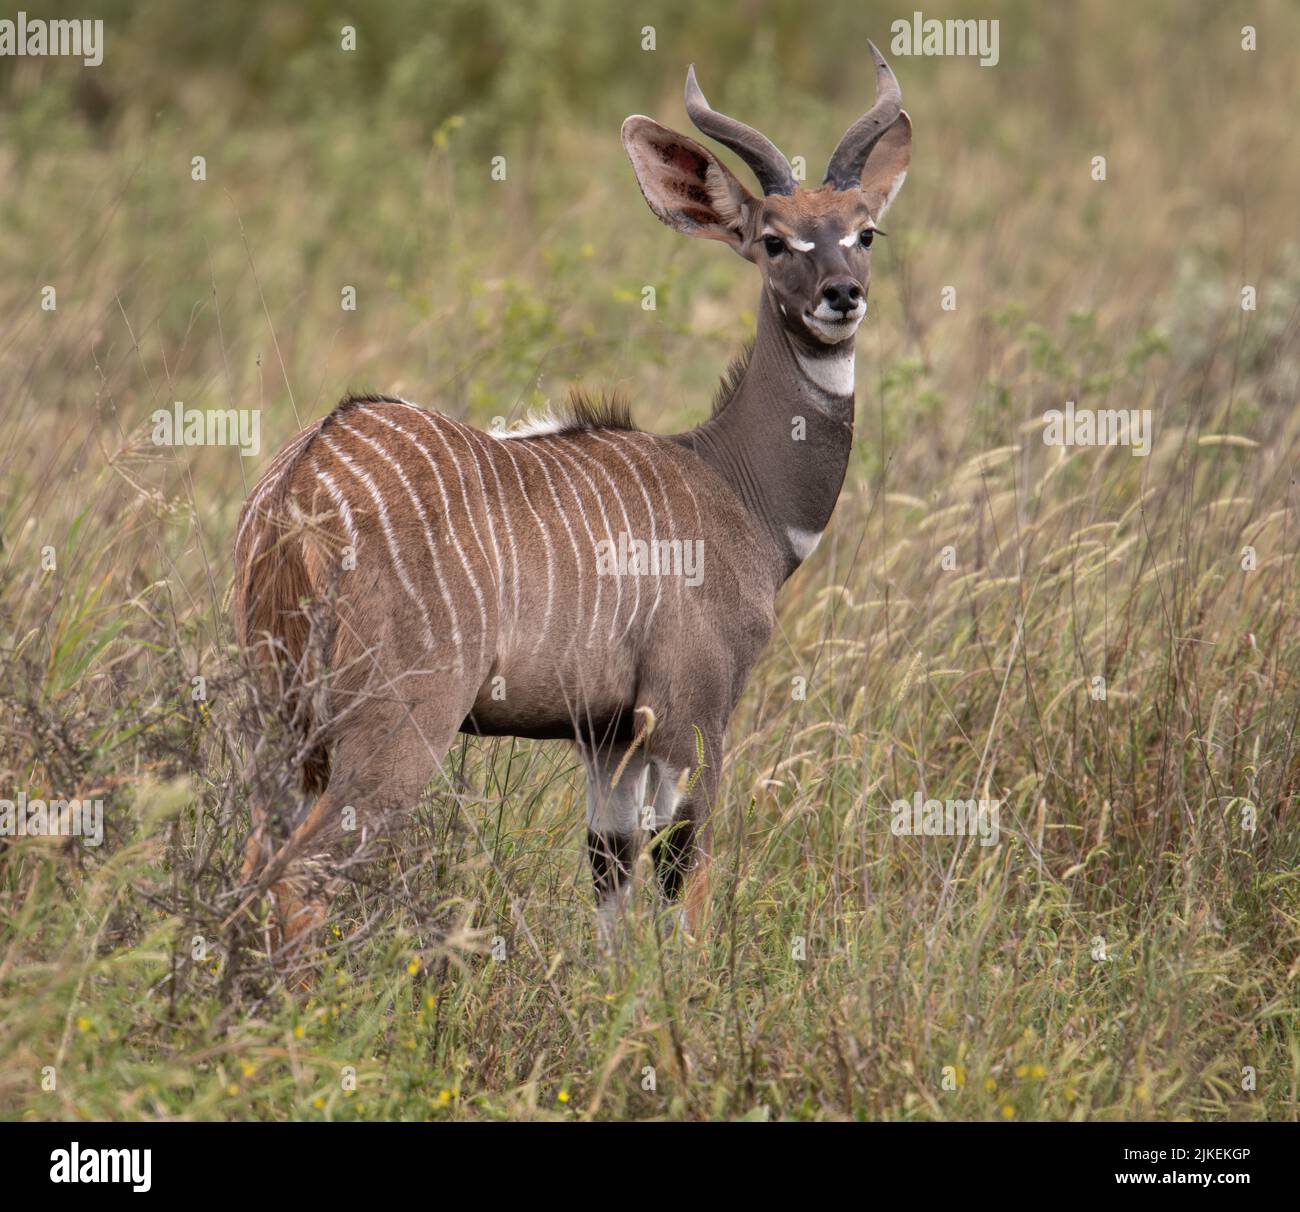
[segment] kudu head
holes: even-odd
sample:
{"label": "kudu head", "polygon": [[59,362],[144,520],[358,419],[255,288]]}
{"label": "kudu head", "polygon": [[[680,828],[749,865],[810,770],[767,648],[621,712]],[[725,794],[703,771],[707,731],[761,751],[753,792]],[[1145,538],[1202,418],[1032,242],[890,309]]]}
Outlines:
{"label": "kudu head", "polygon": [[686,84],[686,109],[699,130],[740,155],[762,186],[762,197],[751,194],[713,153],[699,143],[641,115],[627,118],[621,135],[646,200],[658,219],[684,234],[722,241],[760,267],[765,287],[791,335],[801,341],[834,345],[852,338],[865,315],[870,276],[870,249],[878,224],[903,182],[911,155],[911,126],[896,78],[875,45],[869,43],[875,61],[876,97],[873,107],[848,129],[831,157],[822,186],[813,190],[799,187],[789,162],[770,140],[752,128],[710,108],[690,68]]}

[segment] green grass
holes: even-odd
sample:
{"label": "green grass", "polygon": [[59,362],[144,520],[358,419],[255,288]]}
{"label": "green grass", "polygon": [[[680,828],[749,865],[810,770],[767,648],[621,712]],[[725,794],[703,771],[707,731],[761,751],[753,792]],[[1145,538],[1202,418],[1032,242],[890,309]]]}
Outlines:
{"label": "green grass", "polygon": [[[107,5],[109,46],[95,93],[65,63],[0,61],[0,460],[0,795],[103,796],[108,840],[98,851],[35,839],[0,841],[0,1110],[7,1118],[423,1118],[1297,1119],[1299,1074],[1300,642],[1296,591],[1300,252],[1294,232],[1297,13],[1286,4],[1131,6],[1094,0],[1075,6],[979,6],[1002,19],[1001,65],[921,58],[894,62],[917,133],[915,163],[875,255],[871,319],[859,339],[859,438],[828,538],[781,595],[778,630],[736,711],[718,811],[708,927],[695,941],[662,945],[648,911],[634,915],[619,963],[596,956],[580,769],[565,745],[464,741],[458,790],[431,789],[393,855],[335,904],[320,979],[307,997],[285,993],[249,931],[231,927],[246,820],[240,682],[227,606],[234,519],[259,466],[350,387],[401,393],[484,425],[560,397],[571,382],[627,387],[641,425],[666,432],[701,420],[726,359],[752,331],[757,275],[722,248],[673,236],[647,213],[616,137],[623,116],[637,110],[682,127],[681,78],[693,59],[712,102],[758,124],[814,171],[869,96],[864,38],[887,48],[889,14],[848,6],[759,5],[753,31],[674,2],[627,23],[553,3],[525,22],[506,4],[362,23],[360,60],[341,56],[332,9],[268,10],[246,27],[209,6],[192,30],[164,5]],[[154,448],[147,418],[176,399],[191,407],[261,407],[263,455]],[[892,836],[889,803],[916,793],[1001,800],[1000,844]],[[1041,413],[1064,405],[1154,410],[1154,450],[1044,448]],[[660,50],[640,51],[640,25],[654,22]],[[1239,49],[1244,22],[1260,28],[1258,51]]]}

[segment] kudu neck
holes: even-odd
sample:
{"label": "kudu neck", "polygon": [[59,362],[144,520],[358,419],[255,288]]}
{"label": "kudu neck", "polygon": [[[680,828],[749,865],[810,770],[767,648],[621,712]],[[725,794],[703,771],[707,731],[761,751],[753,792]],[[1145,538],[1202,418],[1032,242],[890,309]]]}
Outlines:
{"label": "kudu neck", "polygon": [[756,338],[742,378],[725,407],[707,422],[675,439],[693,449],[732,487],[771,542],[774,565],[783,581],[806,558],[829,521],[844,481],[853,439],[853,340],[834,346],[804,344],[788,333],[766,288],[760,299]]}

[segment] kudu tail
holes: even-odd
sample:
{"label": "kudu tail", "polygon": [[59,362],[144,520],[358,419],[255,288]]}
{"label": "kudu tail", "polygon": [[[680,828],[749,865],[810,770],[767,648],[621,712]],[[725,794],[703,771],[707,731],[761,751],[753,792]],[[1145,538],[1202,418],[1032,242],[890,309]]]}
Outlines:
{"label": "kudu tail", "polygon": [[299,781],[304,794],[318,795],[325,790],[331,774],[328,745],[321,739],[316,704],[317,679],[324,662],[308,649],[323,647],[313,633],[313,612],[308,604],[318,597],[309,572],[304,532],[284,523],[282,493],[271,493],[273,500],[249,520],[246,537],[236,550],[236,566],[240,570],[236,586],[235,616],[239,643],[254,666],[259,691],[277,705],[273,709],[297,741]]}

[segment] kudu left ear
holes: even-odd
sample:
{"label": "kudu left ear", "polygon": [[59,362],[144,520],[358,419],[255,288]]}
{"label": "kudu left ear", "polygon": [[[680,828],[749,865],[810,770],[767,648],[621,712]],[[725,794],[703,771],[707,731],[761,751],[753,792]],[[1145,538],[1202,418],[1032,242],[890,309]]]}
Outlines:
{"label": "kudu left ear", "polygon": [[880,137],[870,152],[862,171],[861,187],[866,196],[867,205],[873,220],[880,221],[904,182],[911,157],[912,133],[910,119],[906,111],[900,111],[896,120]]}
{"label": "kudu left ear", "polygon": [[756,199],[712,153],[691,139],[638,114],[625,120],[621,136],[648,206],[661,221],[683,234],[725,242],[746,257],[744,231],[748,208]]}

